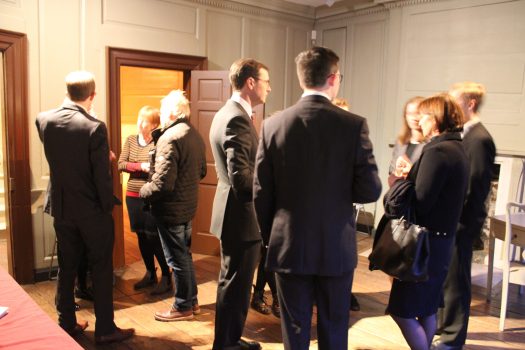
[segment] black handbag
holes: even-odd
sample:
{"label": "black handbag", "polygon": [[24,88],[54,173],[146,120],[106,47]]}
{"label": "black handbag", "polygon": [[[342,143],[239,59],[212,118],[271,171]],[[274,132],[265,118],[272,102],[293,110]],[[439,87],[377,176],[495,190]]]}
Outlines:
{"label": "black handbag", "polygon": [[399,219],[386,219],[382,226],[382,231],[375,233],[379,235],[369,256],[370,266],[371,270],[378,269],[397,279],[404,281],[419,282],[428,280],[429,242],[429,231],[425,228],[409,222],[404,216]]}

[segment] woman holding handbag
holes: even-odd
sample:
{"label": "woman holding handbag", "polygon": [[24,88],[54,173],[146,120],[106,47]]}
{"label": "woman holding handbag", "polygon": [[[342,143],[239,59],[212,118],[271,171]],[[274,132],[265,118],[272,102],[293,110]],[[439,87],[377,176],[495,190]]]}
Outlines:
{"label": "woman holding handbag", "polygon": [[408,162],[397,161],[395,172],[390,176],[396,181],[412,181],[414,185],[414,193],[410,207],[415,216],[415,223],[428,229],[430,253],[428,265],[428,280],[424,282],[412,282],[395,279],[391,291],[387,311],[399,326],[411,350],[429,350],[436,328],[436,314],[441,298],[441,291],[450,261],[456,228],[460,215],[467,186],[468,168],[468,161],[461,144],[462,113],[460,108],[449,95],[444,93],[429,97],[420,102],[418,109],[420,116],[419,122],[423,135],[429,142],[424,146],[421,157],[413,166]]}

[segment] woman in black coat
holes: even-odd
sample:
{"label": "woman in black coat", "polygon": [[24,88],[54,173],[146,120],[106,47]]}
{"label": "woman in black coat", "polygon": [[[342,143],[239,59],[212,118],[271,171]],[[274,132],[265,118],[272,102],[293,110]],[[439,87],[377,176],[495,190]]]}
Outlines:
{"label": "woman in black coat", "polygon": [[[431,231],[429,237],[430,245],[429,280],[425,282],[410,282],[394,280],[387,310],[399,327],[412,350],[428,350],[436,329],[436,314],[441,298],[442,287],[446,276],[454,242],[454,236],[459,219],[467,186],[468,168],[468,161],[461,144],[461,136],[459,132],[463,121],[461,109],[448,94],[440,94],[427,98],[421,102],[418,109],[421,116],[420,123],[423,134],[430,141],[424,148],[420,158],[409,170],[399,165],[394,174],[401,177],[398,181],[413,181],[415,185],[415,197],[411,207],[415,209],[415,222]],[[402,175],[408,173],[406,180],[403,180]]]}

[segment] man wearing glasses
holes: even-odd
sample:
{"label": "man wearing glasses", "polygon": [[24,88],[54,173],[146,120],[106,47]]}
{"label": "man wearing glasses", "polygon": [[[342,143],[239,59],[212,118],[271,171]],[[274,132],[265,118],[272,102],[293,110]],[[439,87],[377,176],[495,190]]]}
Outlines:
{"label": "man wearing glasses", "polygon": [[214,117],[210,130],[210,143],[216,166],[218,181],[213,207],[210,231],[221,240],[221,268],[218,283],[216,307],[214,350],[241,349],[260,349],[259,343],[240,340],[249,307],[251,286],[255,269],[260,259],[261,237],[255,214],[252,197],[253,175],[258,138],[251,119],[253,107],[265,102],[267,96],[271,90],[268,69],[265,65],[253,59],[245,58],[236,61],[231,65],[229,77],[233,90],[232,96]]}

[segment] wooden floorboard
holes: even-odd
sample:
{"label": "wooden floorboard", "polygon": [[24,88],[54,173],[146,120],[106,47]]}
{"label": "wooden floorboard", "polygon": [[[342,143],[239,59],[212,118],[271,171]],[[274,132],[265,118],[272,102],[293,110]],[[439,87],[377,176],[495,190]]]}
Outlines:
{"label": "wooden floorboard", "polygon": [[[145,272],[136,243],[132,243],[133,236],[128,236],[125,240],[132,242],[126,249],[127,263],[126,267],[115,272],[116,282],[114,290],[115,322],[120,327],[135,327],[138,335],[128,341],[118,344],[97,347],[94,343],[94,319],[92,303],[80,300],[81,309],[77,314],[77,318],[88,320],[90,325],[85,334],[76,339],[86,349],[171,349],[175,350],[190,349],[201,350],[210,349],[213,341],[216,282],[220,265],[219,258],[201,255],[194,255],[199,292],[199,302],[204,312],[190,321],[172,322],[159,322],[154,320],[153,313],[158,310],[170,308],[174,296],[168,294],[158,297],[152,297],[146,292],[133,291],[133,285]],[[361,305],[361,311],[351,313],[349,332],[349,349],[391,350],[408,348],[398,328],[389,316],[384,313],[388,299],[390,282],[387,276],[377,271],[372,272],[368,270],[368,261],[365,256],[360,256],[354,279],[354,290]],[[493,289],[492,303],[485,302],[485,288],[474,286],[473,291],[472,312],[467,343],[464,349],[471,350],[525,349],[525,297],[519,295],[517,286],[513,285],[510,290],[509,310],[504,333],[498,330],[501,285],[496,285]],[[271,315],[262,315],[250,310],[244,334],[245,338],[261,342],[264,350],[283,349],[279,320]],[[22,286],[52,319],[57,319],[54,303],[56,280]],[[366,236],[358,235],[358,250],[363,253],[370,248],[371,240]],[[312,329],[311,349],[317,349],[316,331]],[[315,327],[315,314],[312,326]],[[268,291],[268,298],[272,298]]]}

